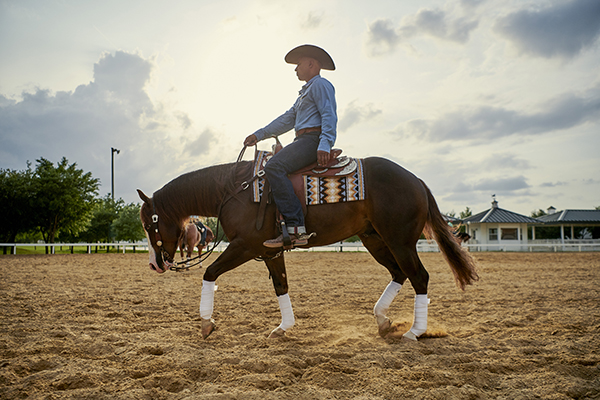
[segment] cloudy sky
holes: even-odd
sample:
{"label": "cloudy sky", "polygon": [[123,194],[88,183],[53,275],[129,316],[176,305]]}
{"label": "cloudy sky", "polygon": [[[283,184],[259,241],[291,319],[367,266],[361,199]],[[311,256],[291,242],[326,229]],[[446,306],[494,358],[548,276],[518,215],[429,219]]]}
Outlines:
{"label": "cloudy sky", "polygon": [[[21,170],[41,156],[57,163],[63,156],[101,180],[101,196],[110,192],[111,146],[121,150],[115,157],[115,196],[137,203],[136,187],[150,194],[181,173],[236,159],[245,137],[291,107],[302,84],[295,76],[294,67],[282,61],[288,49],[308,42],[325,48],[333,56],[338,70],[321,74],[336,86],[339,120],[337,146],[354,157],[383,156],[414,172],[430,186],[443,212],[459,212],[469,206],[475,213],[489,208],[493,193],[503,208],[527,215],[540,208],[592,208],[600,204],[600,0],[526,0],[320,1],[246,0],[233,1],[73,0],[0,0],[0,168]],[[292,141],[292,132],[281,137],[284,144]],[[272,140],[260,144],[270,149]]]}

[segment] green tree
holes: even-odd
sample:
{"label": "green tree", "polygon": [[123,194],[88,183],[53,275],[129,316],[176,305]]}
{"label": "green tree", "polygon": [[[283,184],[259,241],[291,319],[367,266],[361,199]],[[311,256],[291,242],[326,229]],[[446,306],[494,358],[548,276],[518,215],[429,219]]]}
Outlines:
{"label": "green tree", "polygon": [[361,241],[360,237],[358,235],[354,235],[342,241],[347,242],[352,242],[352,243]]}
{"label": "green tree", "polygon": [[531,217],[536,218],[540,217],[541,216],[547,215],[547,213],[541,209],[536,210],[538,211],[532,211],[531,213]]}
{"label": "green tree", "polygon": [[221,240],[227,242],[229,241],[224,232],[222,227],[219,221],[218,232],[217,231],[217,225],[218,219],[214,217],[207,217],[206,220],[205,225],[209,227],[212,231],[215,236],[214,242],[217,242]]}
{"label": "green tree", "polygon": [[[560,238],[560,226],[535,226],[535,233],[536,239],[555,239]],[[538,218],[547,214],[543,209],[537,209],[539,210],[532,211],[530,216],[534,218]],[[532,227],[528,227],[528,234],[531,239],[533,236]]]}
{"label": "green tree", "polygon": [[461,211],[459,215],[461,220],[469,217],[472,216],[472,210],[467,206],[464,211]]}
{"label": "green tree", "polygon": [[[16,242],[17,236],[31,231],[36,228],[37,224],[32,208],[32,200],[35,195],[33,187],[33,172],[29,163],[26,170],[20,171],[4,169],[0,169],[0,211],[0,242],[11,243]],[[6,247],[2,250],[6,253]]]}
{"label": "green tree", "polygon": [[112,224],[117,218],[121,209],[123,208],[125,202],[121,199],[114,201],[109,193],[104,198],[96,199],[90,216],[88,225],[85,231],[80,234],[79,238],[86,242],[111,242],[115,235],[112,229]]}
{"label": "green tree", "polygon": [[33,202],[33,212],[37,219],[39,228],[46,243],[54,243],[57,235],[61,230],[74,235],[82,231],[86,228],[89,213],[93,207],[99,184],[99,180],[92,177],[91,173],[76,168],[76,163],[69,165],[68,160],[64,157],[55,167],[53,163],[44,158],[38,159],[33,182],[35,193],[35,198]]}
{"label": "green tree", "polygon": [[112,229],[116,236],[116,240],[123,240],[133,242],[143,239],[145,235],[143,228],[140,222],[140,210],[141,206],[138,204],[131,203],[121,208],[117,217],[112,224]]}
{"label": "green tree", "polygon": [[6,170],[4,169],[0,170],[0,208],[2,211],[0,214],[0,241],[5,242],[14,242],[17,234],[26,232],[36,227],[35,220],[32,215],[31,203],[34,193],[32,186],[32,180],[33,172],[28,163],[28,167],[26,171]]}

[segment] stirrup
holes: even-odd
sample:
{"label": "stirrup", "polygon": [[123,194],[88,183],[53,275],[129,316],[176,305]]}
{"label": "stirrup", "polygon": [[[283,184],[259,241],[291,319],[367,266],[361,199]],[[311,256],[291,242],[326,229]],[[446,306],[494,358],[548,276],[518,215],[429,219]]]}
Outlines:
{"label": "stirrup", "polygon": [[262,243],[265,247],[274,248],[279,248],[283,247],[284,249],[289,250],[295,247],[300,246],[307,245],[308,241],[311,237],[316,236],[316,233],[312,232],[314,233],[289,234],[290,242],[287,246],[285,243],[283,234],[279,235],[277,238],[268,240]]}

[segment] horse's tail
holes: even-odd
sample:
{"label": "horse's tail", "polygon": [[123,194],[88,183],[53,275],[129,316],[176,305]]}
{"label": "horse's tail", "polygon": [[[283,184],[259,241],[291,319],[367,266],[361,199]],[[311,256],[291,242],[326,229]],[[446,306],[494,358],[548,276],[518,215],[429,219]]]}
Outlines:
{"label": "horse's tail", "polygon": [[444,257],[450,266],[455,278],[457,285],[463,290],[472,283],[479,280],[474,260],[468,252],[457,242],[452,233],[452,229],[445,221],[431,192],[425,183],[421,181],[426,191],[428,199],[428,217],[424,229],[424,233],[427,239],[434,238]]}

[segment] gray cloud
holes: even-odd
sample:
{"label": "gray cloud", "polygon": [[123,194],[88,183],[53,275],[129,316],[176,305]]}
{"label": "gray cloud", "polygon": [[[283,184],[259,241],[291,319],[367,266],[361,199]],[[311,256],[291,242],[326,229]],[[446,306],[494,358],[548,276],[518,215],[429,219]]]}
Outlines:
{"label": "gray cloud", "polygon": [[151,62],[142,58],[136,54],[132,54],[121,51],[117,51],[114,55],[110,54],[105,54],[94,66],[94,82],[88,85],[106,93],[110,93],[121,101],[127,101],[131,103],[130,106],[138,111],[150,111],[153,107],[147,94],[145,91],[145,87],[148,82],[152,70],[152,66]]}
{"label": "gray cloud", "polygon": [[318,13],[313,11],[310,11],[306,19],[302,22],[301,27],[304,29],[309,30],[318,29],[323,21],[323,17],[322,13]]}
{"label": "gray cloud", "polygon": [[464,17],[452,19],[444,12],[440,10],[420,10],[411,21],[401,26],[401,30],[410,35],[426,34],[439,39],[447,40],[459,43],[465,43],[468,41],[470,32],[477,27],[478,21],[472,21]]}
{"label": "gray cloud", "polygon": [[371,120],[382,113],[382,110],[374,108],[372,102],[361,106],[357,104],[355,100],[348,104],[348,105],[340,117],[339,126],[340,131],[344,131],[357,124],[363,121]]}
{"label": "gray cloud", "polygon": [[557,2],[545,8],[534,10],[523,10],[512,13],[498,20],[494,27],[495,31],[513,43],[522,54],[548,58],[557,57],[572,58],[593,44],[600,34],[600,0],[573,0],[565,2]]}
{"label": "gray cloud", "polygon": [[460,0],[461,5],[466,8],[472,9],[477,7],[481,4],[485,2],[487,0]]}
{"label": "gray cloud", "polygon": [[[513,198],[521,201],[526,198],[535,194],[531,192],[531,187],[524,176],[514,176],[506,178],[492,178],[480,179],[473,183],[465,183],[457,181],[455,177],[448,177],[447,181],[454,183],[443,187],[439,195],[445,201],[463,205],[454,209],[459,211],[463,210],[465,205],[471,207],[474,213],[482,211],[490,206],[490,196],[494,193],[501,204],[503,199]],[[468,179],[465,175],[464,179]]]}
{"label": "gray cloud", "polygon": [[490,155],[486,157],[487,161],[482,164],[482,168],[487,170],[510,169],[516,169],[520,170],[531,169],[531,166],[528,160],[518,158],[511,154],[499,154],[495,153]]}
{"label": "gray cloud", "polygon": [[16,101],[8,98],[0,94],[0,107],[5,107],[13,105],[17,102]]}
{"label": "gray cloud", "polygon": [[436,119],[418,119],[409,121],[402,127],[395,132],[401,136],[413,136],[429,140],[481,140],[518,134],[535,135],[574,127],[582,124],[600,119],[600,87],[597,87],[581,95],[570,93],[554,99],[539,107],[540,111],[532,113],[526,113],[499,107],[485,106],[464,109],[447,113]]}
{"label": "gray cloud", "polygon": [[367,35],[367,47],[370,55],[375,56],[394,52],[401,39],[398,33],[396,33],[393,22],[387,19],[380,19],[369,25]]}
{"label": "gray cloud", "polygon": [[516,177],[507,178],[491,179],[487,178],[473,185],[473,190],[484,191],[509,192],[530,188],[529,184],[527,184],[525,176],[518,176]]}
{"label": "gray cloud", "polygon": [[184,113],[180,112],[175,112],[174,114],[183,129],[186,130],[191,127],[192,123],[192,122],[188,115]]}
{"label": "gray cloud", "polygon": [[189,139],[184,141],[185,145],[184,147],[183,154],[193,157],[196,157],[207,154],[210,149],[211,145],[216,138],[216,134],[209,129],[205,129],[203,132],[194,139]]}
{"label": "gray cloud", "polygon": [[567,185],[567,182],[557,181],[559,182],[545,182],[541,184],[540,183],[540,187],[554,187]]}
{"label": "gray cloud", "polygon": [[414,15],[405,17],[397,28],[390,19],[380,19],[370,24],[368,28],[366,44],[368,53],[373,56],[377,56],[394,52],[398,45],[412,38],[420,36],[429,36],[437,39],[464,44],[469,40],[470,33],[478,26],[478,21],[465,17],[454,18],[444,11],[440,10],[421,9]]}
{"label": "gray cloud", "polygon": [[116,195],[130,201],[135,201],[135,188],[140,187],[150,191],[158,188],[174,175],[173,155],[181,153],[182,145],[169,139],[175,133],[190,128],[191,122],[186,114],[177,111],[171,112],[163,104],[151,102],[146,90],[154,64],[138,55],[119,51],[113,54],[104,54],[94,66],[94,79],[90,83],[78,86],[73,92],[60,91],[54,94],[47,90],[37,88],[33,93],[23,93],[21,100],[12,100],[0,95],[0,158],[2,168],[25,169],[27,160],[33,162],[41,156],[57,163],[63,156],[101,180],[102,186],[101,193],[110,191],[110,147],[120,148],[121,153],[115,156],[115,185]]}

